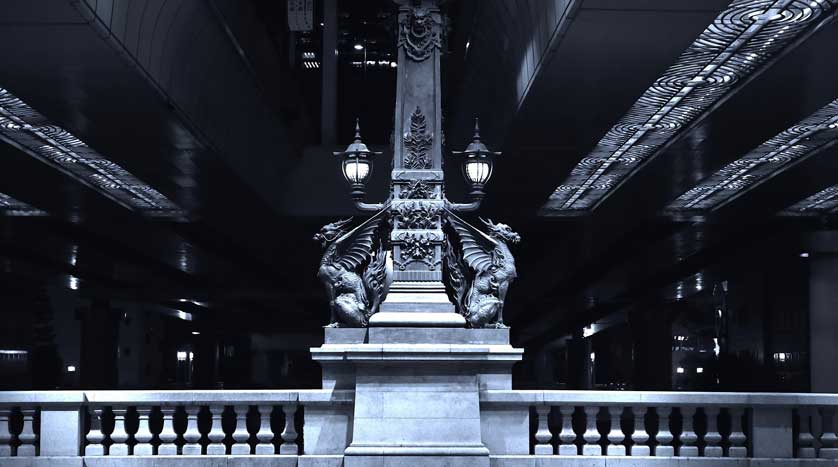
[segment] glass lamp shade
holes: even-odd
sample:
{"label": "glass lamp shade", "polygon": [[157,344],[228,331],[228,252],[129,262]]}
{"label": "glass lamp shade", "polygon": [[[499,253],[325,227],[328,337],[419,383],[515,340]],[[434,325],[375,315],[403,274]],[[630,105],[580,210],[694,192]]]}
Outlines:
{"label": "glass lamp shade", "polygon": [[492,166],[487,158],[470,157],[466,159],[464,166],[464,173],[469,182],[476,184],[483,185],[487,183],[491,176],[492,170]]}
{"label": "glass lamp shade", "polygon": [[370,176],[371,169],[371,165],[369,161],[361,158],[356,157],[354,158],[348,158],[344,161],[343,168],[343,174],[348,182],[355,185],[359,184],[364,185]]}

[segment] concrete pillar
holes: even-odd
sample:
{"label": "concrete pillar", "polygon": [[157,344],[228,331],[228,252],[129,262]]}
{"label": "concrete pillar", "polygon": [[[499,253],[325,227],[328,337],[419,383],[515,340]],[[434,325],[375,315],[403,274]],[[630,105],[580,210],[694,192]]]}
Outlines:
{"label": "concrete pillar", "polygon": [[40,456],[46,457],[51,456],[80,456],[82,447],[83,428],[81,408],[77,407],[52,407],[48,409],[42,409],[40,416]]}
{"label": "concrete pillar", "polygon": [[792,412],[791,408],[773,407],[758,407],[753,409],[751,424],[751,434],[754,458],[794,458],[793,443]]}
{"label": "concrete pillar", "polygon": [[197,389],[218,389],[218,342],[214,335],[202,334],[194,338],[193,345],[194,352],[193,369],[193,387]]}
{"label": "concrete pillar", "polygon": [[657,311],[641,310],[630,313],[629,319],[634,345],[634,371],[633,384],[635,390],[672,390],[672,329],[668,309],[658,309]]}
{"label": "concrete pillar", "polygon": [[102,300],[94,300],[89,307],[81,311],[81,335],[80,382],[82,387],[86,389],[116,389],[118,372],[117,363],[118,333],[119,319],[111,309],[109,302]]}
{"label": "concrete pillar", "polygon": [[574,389],[583,390],[592,388],[592,364],[590,356],[591,352],[591,344],[590,339],[584,338],[581,328],[567,343],[568,373],[568,389]]}
{"label": "concrete pillar", "polygon": [[337,48],[337,0],[323,0],[322,59],[322,83],[321,106],[321,141],[323,145],[336,145],[337,91],[338,87],[337,78],[338,71],[337,66],[338,53]]}
{"label": "concrete pillar", "polygon": [[838,254],[818,253],[810,257],[809,319],[810,335],[810,371],[811,391],[821,393],[838,393],[838,373],[835,369],[834,355],[838,354],[838,289]]}

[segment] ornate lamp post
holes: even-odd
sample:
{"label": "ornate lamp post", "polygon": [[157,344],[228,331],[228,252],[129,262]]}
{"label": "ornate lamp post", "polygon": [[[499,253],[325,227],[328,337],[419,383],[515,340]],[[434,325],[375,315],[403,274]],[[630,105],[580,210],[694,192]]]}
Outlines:
{"label": "ornate lamp post", "polygon": [[456,213],[477,210],[484,195],[484,189],[492,174],[493,158],[501,153],[490,151],[482,141],[476,120],[473,140],[464,151],[454,153],[463,156],[463,174],[471,186],[469,203],[451,203],[445,196],[442,162],[442,114],[439,58],[443,32],[443,20],[436,0],[396,0],[400,4],[399,25],[394,154],[390,196],[383,203],[366,203],[364,187],[372,172],[372,152],[362,143],[358,123],[354,142],[341,152],[343,173],[350,185],[352,198],[360,211],[375,212],[370,218],[350,230],[348,220],[327,225],[315,236],[326,249],[318,273],[329,295],[333,327],[352,326],[502,327],[502,308],[507,288],[515,276],[515,265],[507,244],[520,240],[508,226],[484,221],[489,232],[484,233],[461,219]]}
{"label": "ornate lamp post", "polygon": [[351,195],[354,200],[361,202],[365,196],[365,186],[372,173],[373,163],[370,157],[372,155],[379,155],[382,153],[370,151],[362,141],[359,122],[356,118],[356,124],[354,141],[342,152],[335,152],[334,155],[342,157],[342,169],[345,179],[350,183],[351,189]]}
{"label": "ornate lamp post", "polygon": [[465,151],[454,151],[453,154],[464,155],[463,168],[463,173],[467,180],[471,183],[472,187],[470,195],[473,200],[479,203],[485,195],[484,188],[491,177],[493,169],[493,162],[492,157],[501,155],[500,152],[489,151],[485,144],[481,140],[478,119],[475,119],[475,125],[473,139]]}

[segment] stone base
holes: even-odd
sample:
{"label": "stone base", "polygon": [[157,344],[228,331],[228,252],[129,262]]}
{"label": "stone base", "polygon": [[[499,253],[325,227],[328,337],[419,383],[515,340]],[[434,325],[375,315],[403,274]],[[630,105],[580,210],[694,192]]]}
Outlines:
{"label": "stone base", "polygon": [[353,456],[347,455],[344,459],[344,466],[347,467],[490,467],[490,462],[489,456],[388,456]]}
{"label": "stone base", "polygon": [[[522,350],[509,345],[509,329],[479,329],[396,326],[359,329],[326,328],[326,342],[322,347],[311,349],[312,357],[323,366],[324,387],[339,387],[354,391],[354,410],[352,416],[351,444],[344,452],[344,466],[462,466],[489,467],[489,451],[483,443],[479,391],[485,389],[511,389],[511,365],[521,360]],[[393,315],[430,316],[436,314],[399,312]],[[381,311],[374,316],[387,315]]]}
{"label": "stone base", "polygon": [[415,328],[393,327],[381,327],[379,328],[370,328],[368,334],[368,342],[372,344],[420,344],[424,343],[445,344],[490,344],[505,345],[509,344],[509,329],[475,329],[441,328]]}
{"label": "stone base", "polygon": [[324,328],[324,344],[457,344],[488,344],[505,345],[509,344],[509,329],[487,329],[442,328],[410,327],[395,326],[391,327],[359,328]]}
{"label": "stone base", "polygon": [[465,319],[462,315],[452,312],[425,312],[419,313],[392,311],[394,312],[380,311],[371,317],[369,323],[370,327],[413,327],[436,328],[464,328],[466,323]]}

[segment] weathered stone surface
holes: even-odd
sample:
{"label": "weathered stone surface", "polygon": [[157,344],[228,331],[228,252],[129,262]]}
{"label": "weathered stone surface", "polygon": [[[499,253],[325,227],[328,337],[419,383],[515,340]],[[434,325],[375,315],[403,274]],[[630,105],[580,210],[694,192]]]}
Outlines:
{"label": "weathered stone surface", "polygon": [[448,328],[416,328],[382,327],[369,329],[369,337],[368,342],[372,344],[420,344],[424,343],[443,344],[488,344],[509,345],[509,329],[470,329]]}
{"label": "weathered stone surface", "polygon": [[347,467],[461,467],[489,467],[489,458],[486,456],[439,456],[429,457],[407,456],[346,456],[344,464]]}
{"label": "weathered stone surface", "polygon": [[324,344],[361,344],[367,342],[367,328],[336,328],[324,327]]}
{"label": "weathered stone surface", "polygon": [[[453,312],[453,309],[448,311],[429,311],[423,306],[421,309],[427,311],[417,312],[420,308],[412,309],[396,309],[384,311],[375,314],[370,320],[370,327],[410,327],[449,328],[465,328],[465,319],[460,315]],[[415,305],[398,305],[402,307],[415,307]],[[453,308],[453,305],[447,304]]]}

